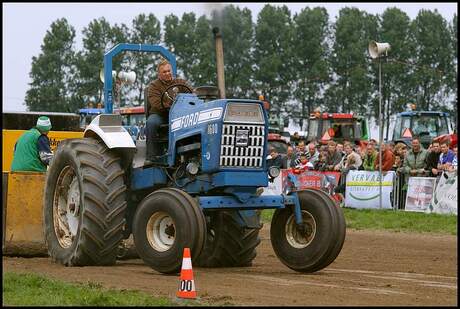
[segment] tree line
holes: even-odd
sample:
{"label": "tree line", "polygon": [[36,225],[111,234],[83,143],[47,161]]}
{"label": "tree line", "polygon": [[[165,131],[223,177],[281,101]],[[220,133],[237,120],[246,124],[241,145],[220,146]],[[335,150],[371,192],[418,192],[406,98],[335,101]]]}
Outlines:
{"label": "tree line", "polygon": [[[419,110],[442,110],[457,114],[457,15],[449,22],[435,10],[420,10],[412,21],[405,12],[395,7],[386,9],[382,15],[374,15],[353,7],[342,8],[334,23],[323,7],[306,8],[293,15],[287,6],[274,6],[266,4],[253,22],[250,10],[229,5],[220,10],[214,10],[209,17],[186,13],[179,17],[172,14],[165,17],[163,26],[153,13],[136,15],[130,26],[123,24],[109,24],[103,17],[93,20],[83,30],[82,50],[75,48],[75,30],[64,17],[54,21],[45,35],[40,55],[32,57],[31,80],[25,99],[26,106],[32,111],[58,111],[75,112],[80,108],[103,101],[103,85],[99,79],[99,72],[102,67],[104,53],[118,43],[161,44],[177,56],[178,75],[187,79],[195,86],[217,85],[213,27],[219,27],[223,37],[226,90],[227,98],[256,98],[262,93],[271,104],[271,111],[285,114],[301,126],[315,108],[330,112],[352,112],[371,117],[378,117],[379,95],[378,63],[368,56],[368,41],[387,42],[391,44],[389,55],[382,63],[382,95],[384,122],[388,131],[390,116],[405,109],[406,104],[414,102]],[[123,88],[121,105],[142,104],[144,87],[156,77],[156,66],[160,56],[150,53],[135,53],[127,52],[114,58],[114,70],[134,70],[137,75],[136,84]]]}

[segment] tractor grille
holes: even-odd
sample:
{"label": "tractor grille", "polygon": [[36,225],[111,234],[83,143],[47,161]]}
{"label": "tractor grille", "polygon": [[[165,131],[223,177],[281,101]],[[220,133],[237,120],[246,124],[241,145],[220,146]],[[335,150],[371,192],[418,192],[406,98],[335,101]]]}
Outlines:
{"label": "tractor grille", "polygon": [[[222,167],[238,167],[261,168],[263,163],[264,137],[264,125],[232,124],[223,124],[221,144],[220,165]],[[243,146],[235,146],[242,142],[237,140],[237,133],[244,132],[244,136],[248,138],[241,141],[247,141],[247,145]]]}

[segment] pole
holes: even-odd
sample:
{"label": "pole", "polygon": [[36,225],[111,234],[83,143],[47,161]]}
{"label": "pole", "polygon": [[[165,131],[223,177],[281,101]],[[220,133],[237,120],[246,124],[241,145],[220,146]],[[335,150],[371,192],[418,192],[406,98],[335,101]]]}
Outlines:
{"label": "pole", "polygon": [[225,92],[225,86],[224,65],[223,44],[222,40],[222,36],[219,31],[219,27],[214,27],[213,30],[215,40],[216,56],[217,78],[219,93],[221,99],[224,99],[226,95]]}
{"label": "pole", "polygon": [[382,88],[381,67],[381,57],[379,57],[379,110],[379,141],[380,145],[379,150],[379,206],[381,210],[382,208],[382,150],[383,140],[382,119]]}

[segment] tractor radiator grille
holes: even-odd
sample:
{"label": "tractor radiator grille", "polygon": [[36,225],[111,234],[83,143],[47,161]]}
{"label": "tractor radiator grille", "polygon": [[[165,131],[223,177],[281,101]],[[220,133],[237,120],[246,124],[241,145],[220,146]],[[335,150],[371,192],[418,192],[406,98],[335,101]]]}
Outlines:
{"label": "tractor radiator grille", "polygon": [[[264,137],[264,125],[232,124],[223,124],[222,136],[221,143],[220,164],[221,167],[238,167],[261,168],[263,163]],[[247,137],[247,145],[243,146],[237,146],[237,132],[244,132],[244,137]]]}

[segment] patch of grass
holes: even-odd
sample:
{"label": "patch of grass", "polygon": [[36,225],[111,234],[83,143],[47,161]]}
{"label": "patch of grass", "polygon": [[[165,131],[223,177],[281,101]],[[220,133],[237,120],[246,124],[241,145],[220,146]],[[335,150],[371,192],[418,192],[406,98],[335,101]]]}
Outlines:
{"label": "patch of grass", "polygon": [[22,274],[11,272],[5,272],[3,275],[3,305],[16,306],[30,305],[49,306],[170,306],[176,304],[165,298],[156,298],[140,291],[113,290],[103,289],[99,283],[77,284],[73,284],[47,278],[31,273]]}
{"label": "patch of grass", "polygon": [[[457,235],[457,216],[453,215],[427,214],[423,213],[388,210],[368,209],[362,209],[342,208],[345,216],[346,224],[347,228],[358,229],[385,230],[400,232],[431,233]],[[274,210],[262,210],[262,221],[266,223],[270,223]]]}
{"label": "patch of grass", "polygon": [[266,223],[270,223],[274,212],[275,212],[275,209],[266,209],[268,210],[263,210],[261,213],[261,218],[262,222]]}
{"label": "patch of grass", "polygon": [[343,208],[346,220],[347,227],[357,229],[364,229],[385,230],[405,232],[430,233],[457,235],[457,216],[453,215],[429,214],[413,212],[386,210],[364,209],[359,209]]}

